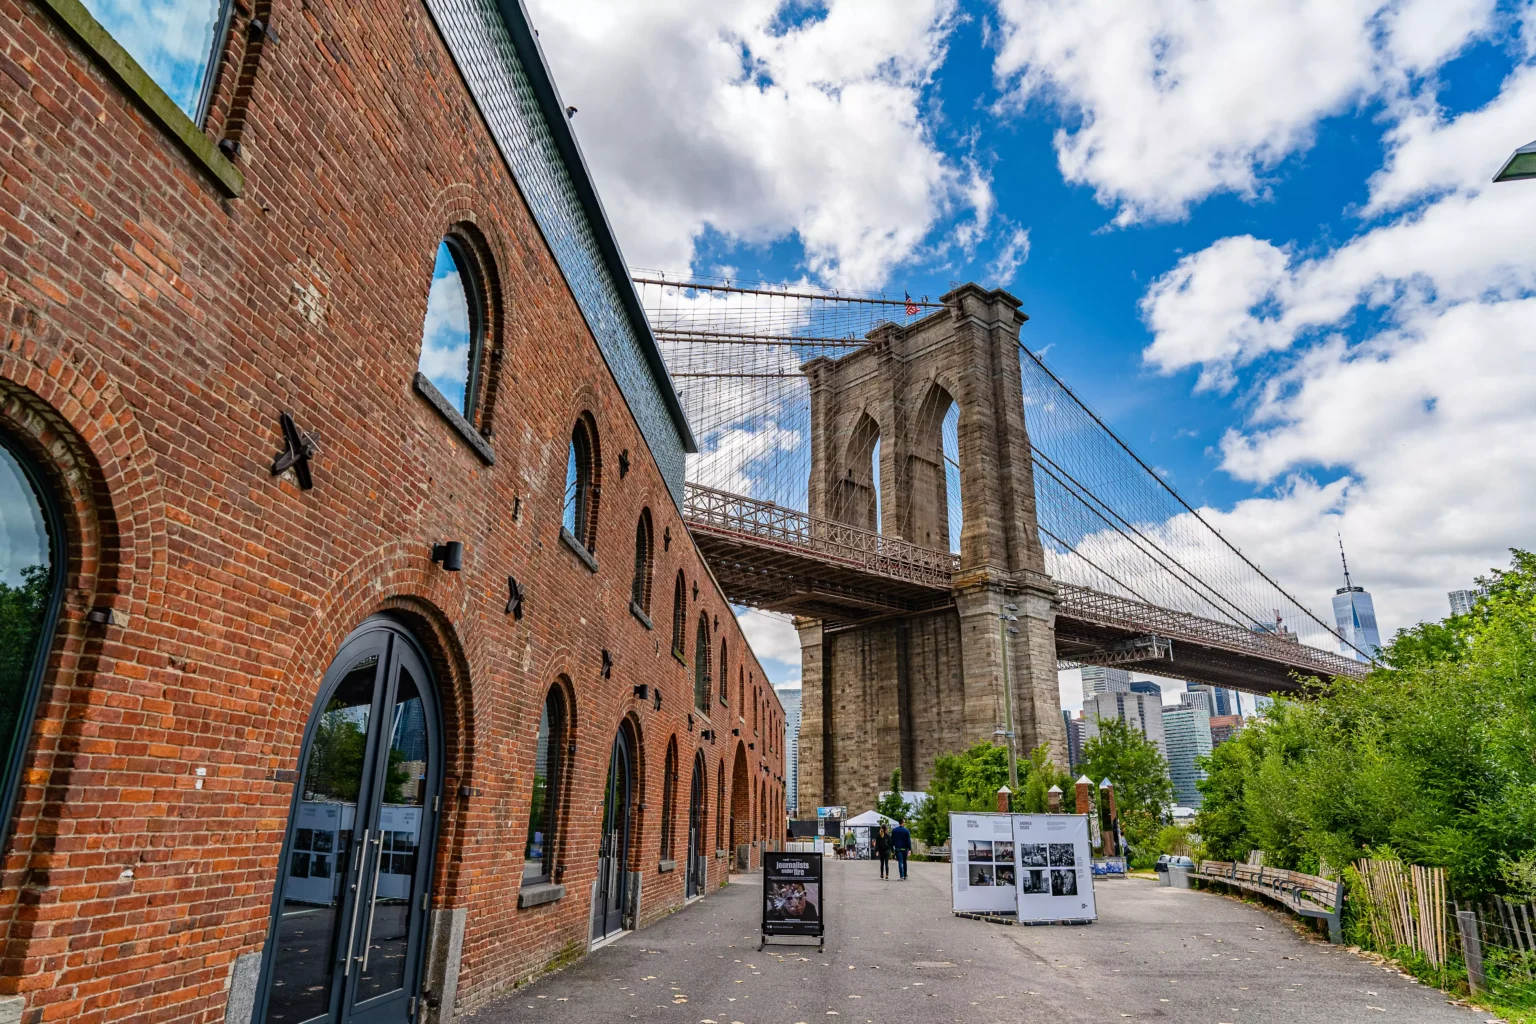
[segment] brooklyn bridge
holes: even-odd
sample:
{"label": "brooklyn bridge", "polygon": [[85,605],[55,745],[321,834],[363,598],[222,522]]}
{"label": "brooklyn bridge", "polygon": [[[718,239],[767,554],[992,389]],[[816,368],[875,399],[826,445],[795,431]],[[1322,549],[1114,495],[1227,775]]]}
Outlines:
{"label": "brooklyn bridge", "polygon": [[1213,514],[1186,501],[1023,342],[1021,302],[1007,293],[965,283],[936,300],[819,293],[641,274],[635,280],[702,448],[689,462],[683,514],[698,544],[732,602],[793,615],[802,650],[800,805],[872,803],[879,782],[898,766],[914,788],[923,786],[934,756],[1013,731],[1023,752],[1045,742],[1061,764],[1066,758],[1057,669],[1077,665],[1116,666],[1265,694],[1298,690],[1306,679],[1363,673],[1337,634],[1212,525]]}

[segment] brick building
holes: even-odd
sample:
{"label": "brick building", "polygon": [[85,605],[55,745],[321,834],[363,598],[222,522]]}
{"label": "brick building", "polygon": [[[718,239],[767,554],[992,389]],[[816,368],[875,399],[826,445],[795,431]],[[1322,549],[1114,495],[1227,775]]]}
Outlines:
{"label": "brick building", "polygon": [[509,0],[365,0],[361,3],[206,0],[207,35],[114,23],[137,5],[21,0],[0,9],[0,743],[5,743],[2,1020],[150,1022],[448,1019],[624,928],[643,926],[751,863],[784,821],[783,711],[678,514],[684,458],[694,444],[520,5]]}

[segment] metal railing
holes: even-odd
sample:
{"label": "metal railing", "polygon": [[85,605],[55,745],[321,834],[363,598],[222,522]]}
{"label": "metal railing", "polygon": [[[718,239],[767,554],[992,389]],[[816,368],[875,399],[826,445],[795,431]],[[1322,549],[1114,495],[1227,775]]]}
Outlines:
{"label": "metal railing", "polygon": [[1207,646],[1291,665],[1302,671],[1325,676],[1363,676],[1369,666],[1338,654],[1309,646],[1273,633],[1262,632],[1068,583],[1057,581],[1055,585],[1059,596],[1058,614],[1080,620],[1178,639],[1195,641]]}
{"label": "metal railing", "polygon": [[949,589],[953,573],[958,569],[958,556],[781,506],[692,483],[685,485],[684,515],[690,527],[749,536],[756,542],[812,554],[822,560],[923,587]]}
{"label": "metal railing", "polygon": [[[813,557],[825,562],[922,587],[947,590],[959,565],[958,556],[767,502],[693,483],[685,487],[684,516],[691,528],[750,538],[753,543]],[[1287,638],[1057,580],[1051,582],[1058,594],[1058,614],[1067,618],[1185,641],[1292,666],[1300,671],[1323,676],[1362,676],[1370,666]]]}

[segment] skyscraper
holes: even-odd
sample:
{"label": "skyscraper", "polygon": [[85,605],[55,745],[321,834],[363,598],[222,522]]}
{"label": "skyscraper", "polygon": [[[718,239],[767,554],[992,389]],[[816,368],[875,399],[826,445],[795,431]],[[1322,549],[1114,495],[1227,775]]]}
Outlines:
{"label": "skyscraper", "polygon": [[1337,630],[1342,639],[1341,654],[1362,661],[1371,660],[1377,653],[1381,645],[1371,594],[1352,583],[1340,539],[1341,562],[1344,570],[1345,585],[1336,591],[1332,604]]}
{"label": "skyscraper", "polygon": [[1476,589],[1469,589],[1455,590],[1448,593],[1448,597],[1452,615],[1467,615],[1471,613],[1476,602],[1479,598],[1486,596],[1487,590],[1481,587]]}
{"label": "skyscraper", "polygon": [[775,691],[785,711],[784,734],[786,797],[785,808],[792,815],[798,813],[797,791],[798,787],[798,741],[801,719],[801,700],[802,692],[799,687],[774,687]]}
{"label": "skyscraper", "polygon": [[1098,736],[1100,719],[1117,719],[1140,731],[1166,755],[1163,726],[1161,698],[1139,693],[1113,691],[1099,694],[1085,701],[1082,722],[1083,744]]}
{"label": "skyscraper", "polygon": [[1084,724],[1081,718],[1076,719],[1072,718],[1070,712],[1064,709],[1062,713],[1066,729],[1069,767],[1074,772],[1082,762],[1082,750],[1084,738]]}
{"label": "skyscraper", "polygon": [[1169,773],[1175,789],[1177,802],[1184,807],[1199,808],[1203,799],[1196,783],[1207,775],[1196,763],[1198,758],[1211,752],[1212,742],[1210,716],[1201,704],[1166,707],[1162,713],[1162,726],[1165,737],[1165,756],[1169,765]]}
{"label": "skyscraper", "polygon": [[1181,695],[1181,703],[1192,703],[1184,698],[1190,693],[1205,693],[1208,697],[1206,705],[1211,716],[1228,716],[1238,714],[1238,696],[1237,691],[1213,686],[1206,684],[1186,683],[1187,694]]}
{"label": "skyscraper", "polygon": [[1242,719],[1236,715],[1228,716],[1213,716],[1210,721],[1210,725],[1213,749],[1234,736],[1242,727]]}
{"label": "skyscraper", "polygon": [[1132,692],[1128,670],[1098,666],[1084,665],[1081,669],[1084,702],[1101,693],[1110,692]]}
{"label": "skyscraper", "polygon": [[1150,695],[1161,699],[1161,688],[1158,683],[1148,680],[1137,680],[1130,683],[1130,692]]}

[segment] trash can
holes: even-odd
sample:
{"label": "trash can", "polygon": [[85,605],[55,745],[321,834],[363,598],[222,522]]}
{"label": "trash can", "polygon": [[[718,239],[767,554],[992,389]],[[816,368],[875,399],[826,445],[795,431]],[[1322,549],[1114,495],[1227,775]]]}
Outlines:
{"label": "trash can", "polygon": [[1189,878],[1194,869],[1194,865],[1191,858],[1183,856],[1171,857],[1167,866],[1168,885],[1173,888],[1190,889]]}
{"label": "trash can", "polygon": [[1159,856],[1154,866],[1159,886],[1164,887],[1170,886],[1169,865],[1170,856],[1165,854]]}

